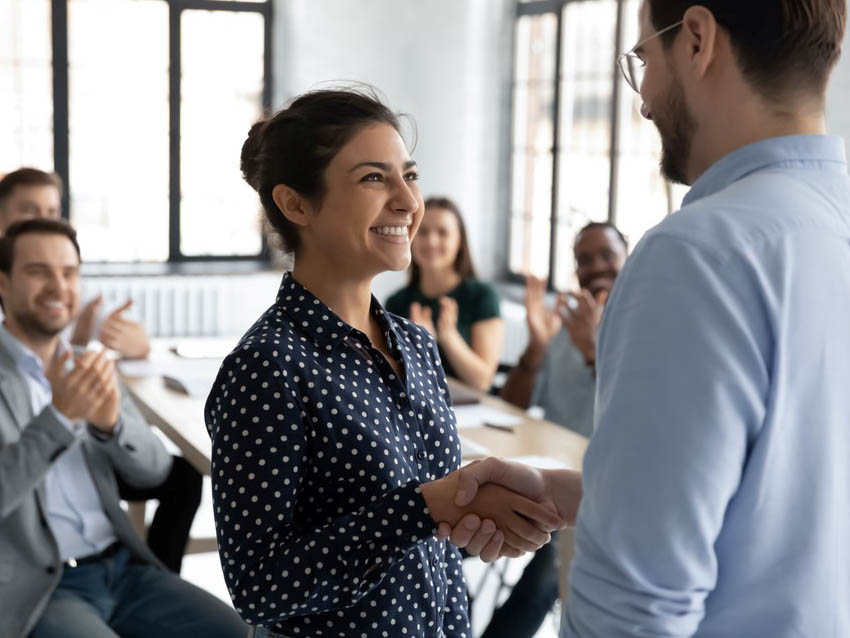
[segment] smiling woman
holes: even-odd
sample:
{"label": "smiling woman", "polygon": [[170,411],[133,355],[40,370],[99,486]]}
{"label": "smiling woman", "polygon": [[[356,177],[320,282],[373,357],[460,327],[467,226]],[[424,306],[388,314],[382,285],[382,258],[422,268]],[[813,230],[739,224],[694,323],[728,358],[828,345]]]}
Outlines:
{"label": "smiling woman", "polygon": [[225,360],[206,404],[206,423],[212,439],[212,480],[219,548],[225,579],[239,614],[256,628],[256,636],[373,636],[470,637],[459,552],[434,536],[439,522],[457,523],[468,512],[497,523],[491,549],[512,556],[538,547],[559,522],[553,510],[500,488],[488,489],[466,509],[453,505],[461,449],[435,342],[423,328],[387,313],[371,294],[371,281],[380,271],[405,269],[411,261],[411,242],[422,220],[424,208],[415,165],[400,134],[398,118],[373,96],[350,91],[319,91],[297,98],[290,106],[252,128],[242,152],[243,175],[260,195],[269,228],[294,256],[293,272],[285,274],[276,300]]}

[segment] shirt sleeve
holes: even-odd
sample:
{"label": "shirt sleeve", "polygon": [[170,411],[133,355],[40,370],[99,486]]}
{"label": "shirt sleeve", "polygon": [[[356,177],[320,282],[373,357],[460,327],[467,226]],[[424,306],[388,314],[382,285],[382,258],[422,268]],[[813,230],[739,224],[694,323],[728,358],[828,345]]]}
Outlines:
{"label": "shirt sleeve", "polygon": [[311,457],[307,429],[312,423],[299,395],[276,364],[258,353],[243,350],[225,360],[207,403],[206,418],[212,441],[212,482],[218,540],[224,576],[237,612],[251,624],[270,625],[288,618],[350,607],[382,582],[389,566],[420,542],[434,535],[435,527],[417,483],[411,482],[379,496],[368,506],[320,524],[308,523],[305,474],[324,460]]}
{"label": "shirt sleeve", "polygon": [[621,275],[605,311],[599,345],[596,427],[584,461],[583,494],[576,535],[576,553],[570,570],[569,601],[564,613],[562,636],[583,638],[631,635],[682,637],[694,635],[703,617],[705,601],[718,582],[718,561],[713,547],[723,525],[724,514],[739,485],[748,450],[763,422],[769,382],[770,329],[756,280],[742,258],[721,258],[694,241],[656,233],[642,243]]}
{"label": "shirt sleeve", "polygon": [[463,573],[461,556],[459,550],[446,541],[447,546],[446,555],[447,592],[443,631],[447,638],[471,638],[467,601],[468,597],[466,584]]}

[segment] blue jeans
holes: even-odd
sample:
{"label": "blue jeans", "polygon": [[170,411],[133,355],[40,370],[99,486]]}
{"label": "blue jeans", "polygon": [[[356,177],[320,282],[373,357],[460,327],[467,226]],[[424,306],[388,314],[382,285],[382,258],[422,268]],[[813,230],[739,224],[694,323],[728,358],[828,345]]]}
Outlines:
{"label": "blue jeans", "polygon": [[122,547],[112,556],[73,568],[66,568],[39,621],[29,638],[245,638],[248,628],[232,608],[210,594],[169,572],[132,558],[128,550]]}

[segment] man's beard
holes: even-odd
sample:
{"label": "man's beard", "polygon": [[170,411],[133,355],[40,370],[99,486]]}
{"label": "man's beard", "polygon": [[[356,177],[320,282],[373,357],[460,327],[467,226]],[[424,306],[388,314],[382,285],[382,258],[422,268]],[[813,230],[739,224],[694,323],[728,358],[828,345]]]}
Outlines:
{"label": "man's beard", "polygon": [[52,338],[61,333],[68,326],[67,322],[62,323],[62,325],[54,324],[50,324],[42,320],[37,313],[29,311],[14,312],[10,310],[7,314],[12,316],[16,325],[18,325],[22,331],[30,337],[36,340],[40,340]]}
{"label": "man's beard", "polygon": [[662,147],[661,168],[661,173],[673,183],[688,184],[687,169],[696,123],[686,104],[683,88],[677,77],[673,77],[672,85],[665,98],[665,103],[663,110],[653,109],[653,120],[660,134]]}
{"label": "man's beard", "polygon": [[603,289],[607,291],[608,287],[600,287],[596,286],[593,288],[590,287],[591,282],[600,278],[610,278],[611,280],[615,280],[619,272],[612,270],[593,273],[585,276],[578,282],[581,289],[587,289],[595,298]]}

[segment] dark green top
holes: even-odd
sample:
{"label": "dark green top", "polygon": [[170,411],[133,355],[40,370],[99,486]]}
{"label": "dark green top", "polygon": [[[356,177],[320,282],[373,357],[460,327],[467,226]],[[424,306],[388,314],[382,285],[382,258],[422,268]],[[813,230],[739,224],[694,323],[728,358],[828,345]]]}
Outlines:
{"label": "dark green top", "polygon": [[[456,300],[458,307],[458,318],[457,327],[460,334],[466,342],[471,345],[471,329],[473,324],[479,321],[500,317],[500,305],[499,296],[494,287],[478,280],[470,278],[464,280],[455,288],[444,295]],[[438,298],[426,297],[418,287],[410,284],[390,296],[385,305],[385,309],[392,313],[409,319],[411,303],[416,302],[431,308],[433,323],[437,324],[440,310]],[[440,349],[442,364],[447,375],[456,376],[442,349]]]}

